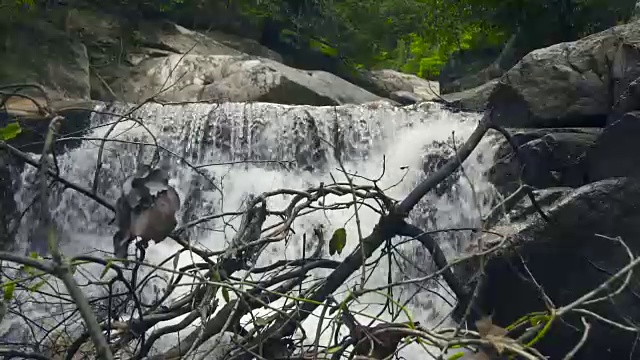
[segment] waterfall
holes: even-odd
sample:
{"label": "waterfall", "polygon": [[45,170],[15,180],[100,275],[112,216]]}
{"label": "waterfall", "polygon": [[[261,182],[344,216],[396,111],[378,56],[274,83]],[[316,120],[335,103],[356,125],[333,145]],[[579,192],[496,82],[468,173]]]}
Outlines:
{"label": "waterfall", "polygon": [[[242,211],[248,195],[286,188],[299,190],[346,179],[336,158],[343,159],[344,166],[357,184],[371,184],[366,179],[380,179],[377,184],[392,198],[400,200],[430,171],[434,171],[472,132],[479,119],[478,114],[454,113],[432,103],[397,108],[383,101],[368,104],[331,107],[291,106],[263,103],[184,104],[178,105],[145,104],[131,114],[141,122],[121,121],[114,130],[105,144],[98,184],[98,193],[113,204],[119,195],[119,186],[136,168],[138,151],[146,162],[152,160],[156,140],[161,158],[171,164],[171,184],[179,193],[182,203],[178,221],[180,225],[209,214]],[[494,189],[484,176],[492,162],[495,146],[486,138],[458,172],[447,181],[448,188],[441,187],[424,199],[412,213],[410,221],[427,230],[478,226],[481,213],[486,215],[494,200]],[[114,226],[109,224],[114,216],[110,211],[84,195],[56,184],[50,192],[50,207],[54,220],[61,230],[61,250],[67,256],[83,254],[105,257],[111,255]],[[325,246],[323,256],[337,260],[345,258],[358,244],[358,234],[352,208],[344,210],[318,211],[300,217],[293,224],[296,235],[287,241],[270,244],[257,260],[256,266],[264,266],[285,259],[297,259],[310,252],[310,244],[303,244],[303,234],[311,235],[315,227],[322,224],[329,236],[335,229],[345,227],[348,241],[343,253],[330,256]],[[99,105],[91,119],[92,128],[83,134],[64,136],[60,141],[77,141],[80,135],[85,139],[57,157],[60,176],[91,189],[97,162],[100,141],[116,118],[108,114],[128,112],[132,105],[115,103]],[[399,287],[393,291],[396,297],[405,302],[413,320],[430,327],[452,325],[446,319],[454,299],[445,285],[430,281]],[[46,328],[56,325],[66,316],[69,305],[53,298],[21,292],[15,296],[32,300],[32,305],[20,309],[41,325],[37,331],[17,331],[20,319],[5,320],[0,329],[24,337],[43,336]],[[229,216],[200,224],[188,230],[188,240],[200,247],[218,251],[226,249],[241,218]],[[393,281],[420,277],[433,268],[427,251],[415,242],[404,241],[398,248],[401,255],[393,265]],[[15,197],[20,209],[25,210],[34,200],[36,171],[28,167],[22,174],[22,185]],[[440,233],[437,238],[450,259],[458,256],[461,248],[472,237],[469,232]],[[147,248],[146,261],[158,264],[181,247],[172,240],[167,239]],[[373,294],[361,298],[363,314],[377,317],[385,297]],[[367,283],[368,288],[387,284],[388,259],[384,256]],[[363,236],[369,234],[380,216],[366,207],[360,207],[359,215]],[[100,277],[103,267],[93,264],[79,267],[75,275],[81,283]],[[400,351],[409,360],[429,357],[419,345],[412,345]],[[361,276],[356,272],[336,293],[336,300],[342,300]],[[154,352],[165,350],[178,342],[177,334],[162,337]],[[268,209],[285,209],[291,196],[269,198]],[[155,297],[153,287],[161,291],[167,282],[158,278],[141,296],[149,301]],[[303,324],[312,343],[317,325],[317,318],[311,317]],[[104,294],[104,286],[82,287],[89,294]],[[316,269],[309,274],[316,278],[326,277],[331,269]],[[28,233],[19,233],[21,251],[27,251]],[[178,266],[188,265],[192,260],[188,253],[182,253]],[[168,302],[189,291],[189,286],[178,289]],[[28,229],[31,214],[27,212],[23,219],[23,229]],[[77,315],[67,322],[71,326],[83,323]],[[62,285],[52,282],[42,288],[62,289]],[[331,339],[331,333],[321,335],[323,344]],[[182,338],[195,328],[189,327],[179,333]],[[385,313],[380,318],[391,321],[391,314]],[[370,321],[365,315],[357,315],[364,323]],[[340,144],[337,156],[332,144]],[[405,321],[407,316],[402,315],[395,321]],[[270,218],[265,227],[278,220]],[[171,261],[163,267],[173,268]]]}

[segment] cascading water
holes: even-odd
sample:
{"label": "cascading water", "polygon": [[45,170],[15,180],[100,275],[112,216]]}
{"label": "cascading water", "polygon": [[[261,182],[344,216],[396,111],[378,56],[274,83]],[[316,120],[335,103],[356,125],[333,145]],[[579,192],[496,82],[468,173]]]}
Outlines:
{"label": "cascading water", "polygon": [[[132,121],[122,121],[117,125],[105,147],[97,192],[113,204],[119,195],[119,186],[137,167],[136,159],[141,143],[152,144],[155,137],[162,149],[159,154],[172,165],[171,182],[181,196],[182,206],[178,219],[179,225],[209,214],[242,210],[247,196],[278,189],[304,189],[345,179],[330,143],[338,143],[345,167],[349,173],[372,179],[384,174],[378,184],[391,198],[402,199],[440,161],[453,153],[452,134],[458,147],[473,130],[480,117],[475,114],[453,113],[431,103],[401,108],[382,103],[333,107],[287,106],[262,103],[226,103],[174,105],[146,104],[131,115],[144,123],[145,128]],[[410,220],[422,228],[430,230],[478,226],[480,215],[487,213],[494,199],[494,190],[484,176],[493,158],[494,145],[484,139],[463,167],[464,171],[448,179],[450,190],[439,189],[425,198],[413,212]],[[62,230],[61,250],[67,256],[90,253],[110,257],[115,226],[109,224],[114,214],[89,198],[69,189],[63,191],[55,185],[50,195],[50,205],[54,220]],[[359,242],[352,208],[308,214],[294,222],[295,236],[285,242],[272,243],[258,258],[257,265],[262,266],[280,260],[301,258],[303,253],[302,234],[310,234],[321,223],[330,234],[335,228],[346,227],[348,241],[341,255],[330,256],[326,246],[323,256],[339,260],[347,256]],[[87,188],[92,186],[101,139],[115,118],[103,113],[125,113],[131,106],[123,104],[100,105],[91,121],[93,127],[79,146],[57,157],[61,176]],[[427,326],[439,325],[450,312],[453,299],[446,287],[430,282],[397,287],[395,296],[406,302],[413,319]],[[215,251],[226,249],[241,218],[237,216],[202,223],[188,230],[189,241]],[[427,252],[418,244],[409,241],[398,248],[402,255],[393,266],[393,281],[419,277],[433,269]],[[53,326],[62,320],[69,305],[51,298],[43,298],[41,303],[20,310],[41,325],[38,334],[22,331],[21,336],[42,336],[48,326]],[[470,233],[460,231],[437,235],[449,259],[457,256],[462,245],[470,239]],[[34,201],[35,169],[26,169],[23,174],[22,188],[15,196],[23,210]],[[157,264],[181,248],[172,239],[148,247],[146,261]],[[388,264],[384,256],[366,285],[373,287],[387,284]],[[370,316],[378,316],[385,298],[371,294],[360,300],[369,304],[358,309]],[[359,215],[363,235],[368,235],[378,220],[378,214],[362,206]],[[418,345],[405,348],[400,352],[408,359],[422,359],[429,355]],[[361,279],[356,272],[335,294],[338,301]],[[102,270],[101,265],[82,266],[82,276],[98,279]],[[176,343],[179,335],[173,334],[163,338],[153,352],[163,351]],[[284,209],[291,196],[269,198],[268,209]],[[314,334],[318,318],[311,317],[303,324],[308,334]],[[19,318],[14,318],[1,325],[5,332],[11,323],[15,335]],[[331,269],[316,269],[309,274],[317,278],[325,277]],[[151,160],[154,146],[144,146],[144,161]],[[92,286],[83,289],[88,292],[104,292],[104,287]],[[183,253],[178,266],[189,264],[192,259]],[[21,246],[26,248],[28,233],[19,234]],[[186,287],[178,290],[168,301],[190,290]],[[182,338],[195,328],[190,327],[178,333]],[[357,184],[371,184],[362,178],[353,177]],[[325,344],[331,337],[328,331],[321,336]],[[154,295],[150,289],[143,296],[150,300]],[[28,212],[22,221],[28,225],[31,216]],[[370,319],[363,315],[357,315],[366,324]],[[161,288],[167,284],[158,280],[156,286]],[[387,312],[379,317],[392,320]],[[394,321],[405,321],[406,317],[402,315]]]}

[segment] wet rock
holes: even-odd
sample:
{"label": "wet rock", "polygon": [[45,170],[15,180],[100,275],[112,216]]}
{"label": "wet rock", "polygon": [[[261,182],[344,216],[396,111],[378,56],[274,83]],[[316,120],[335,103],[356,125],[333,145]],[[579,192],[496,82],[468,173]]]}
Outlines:
{"label": "wet rock", "polygon": [[640,177],[640,157],[638,153],[640,149],[638,141],[640,137],[640,112],[633,112],[625,115],[619,120],[609,125],[589,150],[586,155],[586,162],[588,169],[588,181],[595,181],[615,177],[629,177],[636,178]]}
{"label": "wet rock", "polygon": [[444,102],[456,108],[460,108],[466,111],[483,111],[486,109],[488,100],[491,93],[498,83],[499,79],[495,79],[479,86],[459,92],[441,95],[441,99],[435,99],[435,101]]}
{"label": "wet rock", "polygon": [[89,64],[87,49],[83,43],[46,22],[34,22],[27,24],[17,23],[8,25],[0,23],[0,51],[2,55],[2,66],[0,66],[0,83],[4,84],[27,83],[36,83],[42,85],[50,98],[57,99],[71,98],[76,99],[88,99],[90,95]]}
{"label": "wet rock", "polygon": [[163,84],[174,84],[171,88],[155,97],[160,101],[186,102],[191,101],[227,101],[236,102],[255,101],[288,104],[327,105],[358,104],[382,99],[334,75],[320,71],[303,71],[266,59],[247,56],[229,56],[171,55],[160,59],[153,59],[141,63],[129,78],[120,79],[120,84],[124,89],[124,97],[130,102],[137,102],[156,94]]}
{"label": "wet rock", "polygon": [[412,74],[408,74],[389,69],[368,71],[365,75],[376,87],[380,89],[378,93],[384,94],[385,97],[391,97],[393,93],[402,91],[403,92],[413,93],[415,97],[421,99],[416,102],[432,100],[438,96],[440,92],[438,82],[424,79]]}
{"label": "wet rock", "polygon": [[[621,237],[635,255],[640,251],[640,229],[637,225],[640,220],[640,182],[626,178],[615,178],[601,181],[583,186],[562,197],[546,209],[550,222],[546,223],[536,214],[526,220],[503,225],[492,229],[507,236],[511,242],[487,258],[485,286],[481,288],[478,303],[483,310],[493,314],[493,321],[502,327],[512,323],[523,315],[536,311],[545,311],[545,306],[538,291],[525,268],[524,264],[557,307],[569,304],[601,284],[630,261],[627,251],[617,242],[598,236]],[[620,330],[587,316],[592,328],[589,339],[577,355],[581,360],[628,358],[634,346],[635,333]],[[640,277],[634,273],[628,289],[602,302],[581,307],[628,326],[640,322],[640,304],[638,297]],[[571,315],[555,323],[536,348],[552,359],[563,357],[581,339],[583,328],[579,316]],[[468,280],[477,272],[478,261],[473,261],[464,266],[460,273]],[[500,240],[494,236],[486,236],[486,247],[494,246]],[[606,289],[600,296],[615,290],[621,283],[616,283],[615,287]],[[474,251],[475,245],[469,247],[467,251]]]}
{"label": "wet rock", "polygon": [[407,91],[395,91],[390,95],[390,99],[399,103],[402,105],[409,105],[418,103],[422,101],[421,97],[411,92]]}
{"label": "wet rock", "polygon": [[627,24],[618,26],[586,37],[577,41],[562,43],[533,51],[527,55],[516,65],[503,75],[500,82],[489,98],[489,104],[494,109],[495,121],[504,126],[513,127],[587,127],[604,125],[611,108],[631,83],[640,76],[640,20]]}
{"label": "wet rock", "polygon": [[456,92],[463,92],[470,89],[475,88],[503,74],[499,69],[492,69],[492,65],[500,55],[501,47],[495,47],[486,47],[460,50],[455,52],[450,56],[445,65],[441,70],[438,79],[443,94],[448,94]]}
{"label": "wet rock", "polygon": [[[15,121],[20,124],[21,132],[16,138],[9,140],[8,144],[17,147],[22,151],[40,154],[52,117],[41,114],[38,108],[32,101],[19,98],[11,97],[0,111],[0,126]],[[80,146],[80,137],[85,134],[90,126],[92,111],[98,102],[71,100],[52,101],[49,105],[50,109],[58,115],[63,116],[58,133],[58,140],[54,145],[54,150],[58,153]],[[47,105],[43,98],[33,98],[42,106]],[[66,136],[70,139],[59,139]],[[17,98],[20,101],[12,101]]]}
{"label": "wet rock", "polygon": [[577,187],[585,184],[585,169],[583,163],[583,156],[590,146],[594,144],[600,132],[598,129],[569,129],[560,129],[518,130],[512,132],[513,139],[519,146],[519,151],[523,159],[519,159],[512,150],[511,146],[506,141],[502,142],[496,154],[495,163],[490,170],[488,175],[491,182],[499,188],[502,192],[507,194],[516,190],[520,185],[520,179],[535,188],[560,187]]}

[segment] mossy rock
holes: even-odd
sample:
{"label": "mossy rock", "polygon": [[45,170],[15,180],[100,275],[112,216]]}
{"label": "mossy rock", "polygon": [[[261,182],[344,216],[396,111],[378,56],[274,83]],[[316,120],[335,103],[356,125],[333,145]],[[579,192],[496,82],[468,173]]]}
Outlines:
{"label": "mossy rock", "polygon": [[39,83],[47,90],[49,96],[54,99],[72,98],[77,99],[88,99],[90,94],[89,73],[89,63],[86,47],[77,39],[45,21],[37,21],[30,22],[13,22],[0,25],[0,56],[3,60],[0,70],[0,85],[12,83]]}

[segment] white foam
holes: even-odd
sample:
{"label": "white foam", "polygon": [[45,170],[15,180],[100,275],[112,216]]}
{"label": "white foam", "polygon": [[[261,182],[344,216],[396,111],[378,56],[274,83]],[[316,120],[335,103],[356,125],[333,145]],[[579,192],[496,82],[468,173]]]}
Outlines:
{"label": "white foam", "polygon": [[[344,164],[349,172],[371,178],[379,178],[385,158],[385,174],[379,183],[381,189],[400,183],[388,191],[389,196],[401,200],[423,177],[423,151],[442,152],[442,147],[435,144],[449,140],[454,131],[458,146],[474,129],[478,115],[451,113],[434,104],[398,108],[382,103],[354,106],[326,107],[288,106],[259,103],[252,104],[226,103],[221,105],[195,104],[177,106],[145,105],[135,113],[156,136],[162,145],[195,165],[244,159],[289,161],[308,148],[309,134],[318,134],[331,141],[336,117],[353,158]],[[224,195],[202,182],[194,182],[199,176],[185,164],[174,163],[172,181],[183,202],[197,190],[199,194],[194,208],[186,209],[188,220],[207,214],[240,210],[247,194],[256,194],[281,188],[303,189],[331,182],[331,174],[339,181],[345,181],[327,145],[322,144],[329,155],[325,169],[312,172],[292,172],[277,166],[250,163],[207,167],[202,169],[212,176]],[[493,190],[484,175],[493,157],[493,146],[484,140],[464,165],[465,176],[454,181],[455,191],[444,196],[428,195],[415,210],[412,219],[420,222],[427,211],[437,210],[429,224],[439,229],[478,225],[478,214],[489,211]],[[111,252],[111,237],[116,228],[107,224],[113,214],[91,200],[71,190],[52,193],[51,205],[57,223],[62,225],[68,237],[62,248],[67,256],[98,250]],[[346,227],[348,240],[344,253],[331,257],[340,261],[357,246],[357,230],[351,210],[318,212],[299,218],[293,225],[297,234],[286,243],[271,244],[257,261],[260,266],[284,259],[299,259],[302,254],[302,233],[311,235],[314,227],[322,223],[329,233],[340,227]],[[100,193],[111,202],[115,202],[120,182],[134,170],[137,149],[135,145],[109,142],[106,148],[100,180]],[[95,169],[99,142],[86,140],[80,147],[58,157],[61,175],[83,186],[90,187]],[[410,293],[416,286],[405,288],[400,300],[411,300],[408,307],[414,321],[434,325],[449,313],[451,307],[439,297],[428,292]],[[192,241],[214,250],[223,250],[235,233],[234,227],[217,220],[205,224],[190,233]],[[146,130],[130,121],[120,123],[111,136],[126,141],[153,142]],[[146,260],[157,264],[180,247],[170,239],[149,247]],[[378,214],[362,206],[359,213],[363,234],[367,235],[378,221]],[[367,284],[369,288],[387,283],[387,260],[384,256]],[[450,258],[466,239],[464,232],[446,236],[442,244]],[[404,357],[411,360],[429,357],[420,346],[411,345],[400,352]],[[16,197],[22,208],[31,202],[34,192],[27,185]],[[361,277],[356,272],[335,295],[338,302]],[[267,205],[271,209],[284,209],[291,198],[287,197],[272,197]],[[427,262],[417,254],[412,254],[415,244],[407,244],[400,247],[408,257],[420,264]],[[160,351],[174,345],[178,338],[175,334],[164,337],[155,350]],[[303,325],[312,343],[318,321],[311,317]],[[382,306],[371,304],[361,309],[368,315],[376,316]],[[382,303],[385,299],[379,295],[367,295],[360,302]],[[395,281],[403,275],[412,276],[410,270],[394,268]],[[100,127],[87,137],[102,137],[109,127]],[[32,307],[32,319],[52,313]],[[320,279],[331,271],[319,269],[310,273]],[[34,173],[28,169],[23,175],[24,184],[28,184]],[[216,137],[216,131],[222,123],[229,134]],[[184,253],[180,259],[180,266],[191,263],[190,257]],[[97,278],[102,270],[99,265],[88,269]],[[93,124],[114,120],[95,115]],[[212,145],[216,139],[225,144],[226,152]],[[329,330],[321,336],[323,344],[332,338]],[[177,289],[175,296],[191,291],[187,287]],[[123,112],[127,106],[119,105],[109,111]],[[191,327],[179,333],[182,338],[195,327]],[[452,301],[442,288],[433,288]],[[240,220],[236,218],[229,222],[237,227]],[[58,317],[45,321],[53,326]],[[149,147],[145,155],[148,160],[152,152]],[[316,129],[308,126],[310,117]],[[365,184],[364,180],[355,178],[356,183]],[[478,197],[474,198],[471,183]],[[402,316],[396,321],[404,321],[407,317]],[[150,290],[145,296],[153,297]]]}

